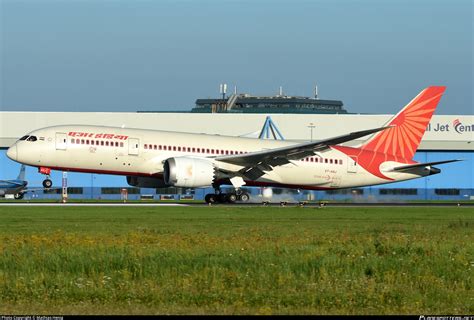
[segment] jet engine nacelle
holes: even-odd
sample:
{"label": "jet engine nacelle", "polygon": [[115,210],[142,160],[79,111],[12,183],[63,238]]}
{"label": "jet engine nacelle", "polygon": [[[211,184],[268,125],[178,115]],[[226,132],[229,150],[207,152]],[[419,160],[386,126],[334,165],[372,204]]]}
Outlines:
{"label": "jet engine nacelle", "polygon": [[163,188],[167,187],[163,179],[156,178],[152,177],[143,177],[127,176],[127,183],[131,186],[142,188]]}
{"label": "jet engine nacelle", "polygon": [[164,179],[165,183],[171,186],[182,187],[204,187],[211,186],[215,177],[215,166],[212,161],[204,159],[185,157],[168,158],[164,164]]}

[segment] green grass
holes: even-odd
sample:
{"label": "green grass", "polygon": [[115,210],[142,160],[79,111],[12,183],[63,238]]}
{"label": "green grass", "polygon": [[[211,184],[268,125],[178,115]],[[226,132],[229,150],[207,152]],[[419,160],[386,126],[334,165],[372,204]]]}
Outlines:
{"label": "green grass", "polygon": [[91,313],[96,314],[124,313],[147,314],[306,314],[472,314],[474,310],[473,282],[474,258],[474,209],[461,207],[439,208],[372,208],[220,207],[0,207],[0,313],[47,314]]}

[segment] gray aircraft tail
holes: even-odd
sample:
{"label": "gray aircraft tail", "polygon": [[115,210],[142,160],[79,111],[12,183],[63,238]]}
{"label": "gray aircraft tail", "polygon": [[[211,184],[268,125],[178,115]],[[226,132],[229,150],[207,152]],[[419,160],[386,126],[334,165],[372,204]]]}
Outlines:
{"label": "gray aircraft tail", "polygon": [[25,178],[25,172],[26,168],[25,165],[22,165],[20,169],[19,176],[18,174],[17,180],[23,180],[24,182]]}

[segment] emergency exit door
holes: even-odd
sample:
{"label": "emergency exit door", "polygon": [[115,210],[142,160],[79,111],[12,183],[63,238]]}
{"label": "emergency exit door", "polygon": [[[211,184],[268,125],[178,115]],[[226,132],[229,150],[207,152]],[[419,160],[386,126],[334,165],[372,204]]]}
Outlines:
{"label": "emergency exit door", "polygon": [[67,134],[65,133],[56,133],[56,138],[55,143],[57,151],[58,150],[66,150],[67,148]]}
{"label": "emergency exit door", "polygon": [[129,155],[138,155],[139,153],[139,139],[135,138],[130,138],[128,139],[129,147]]}
{"label": "emergency exit door", "polygon": [[347,172],[350,173],[357,173],[358,167],[357,161],[357,157],[351,158],[353,157],[348,156],[347,159]]}

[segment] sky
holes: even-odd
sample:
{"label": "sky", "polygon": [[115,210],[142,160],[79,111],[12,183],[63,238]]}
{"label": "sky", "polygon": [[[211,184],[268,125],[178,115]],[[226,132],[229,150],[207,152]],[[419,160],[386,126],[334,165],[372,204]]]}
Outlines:
{"label": "sky", "polygon": [[431,85],[447,85],[447,90],[438,109],[437,114],[474,114],[472,91],[473,85],[473,3],[468,0],[441,1],[437,0],[415,1],[337,0],[318,1],[298,0],[167,0],[161,1],[129,0],[0,0],[0,111],[134,111],[138,110],[177,111],[191,110],[197,98],[218,97],[220,83],[226,82],[231,90],[236,86],[238,91],[261,95],[277,94],[280,85],[287,95],[312,95],[314,84],[318,85],[320,99],[341,99],[348,111],[359,113],[395,113],[425,87]]}

